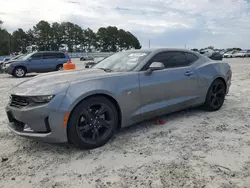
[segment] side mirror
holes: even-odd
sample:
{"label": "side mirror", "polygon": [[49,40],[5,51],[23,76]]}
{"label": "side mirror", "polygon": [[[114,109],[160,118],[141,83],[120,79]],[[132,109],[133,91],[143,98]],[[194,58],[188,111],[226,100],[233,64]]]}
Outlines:
{"label": "side mirror", "polygon": [[152,72],[156,70],[163,70],[165,67],[163,63],[159,62],[153,62],[149,67],[148,72]]}
{"label": "side mirror", "polygon": [[33,59],[30,57],[29,56],[28,61],[31,61]]}

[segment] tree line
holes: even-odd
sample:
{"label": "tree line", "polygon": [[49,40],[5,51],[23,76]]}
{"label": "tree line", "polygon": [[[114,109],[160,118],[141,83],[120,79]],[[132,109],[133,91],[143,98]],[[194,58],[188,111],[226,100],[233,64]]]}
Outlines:
{"label": "tree line", "polygon": [[51,50],[55,51],[59,50],[61,45],[63,44],[67,46],[69,52],[90,52],[94,49],[101,52],[115,52],[134,48],[135,49],[140,49],[141,47],[139,40],[131,33],[128,31],[111,26],[99,28],[96,33],[91,28],[84,29],[76,24],[69,22],[63,22],[61,23],[55,22],[51,24],[48,22],[43,20],[39,22],[31,29],[24,31],[21,27],[12,33],[10,33],[2,27],[3,22],[0,19],[0,55],[7,55],[14,52],[19,52],[26,53],[26,46],[36,45],[39,51]]}

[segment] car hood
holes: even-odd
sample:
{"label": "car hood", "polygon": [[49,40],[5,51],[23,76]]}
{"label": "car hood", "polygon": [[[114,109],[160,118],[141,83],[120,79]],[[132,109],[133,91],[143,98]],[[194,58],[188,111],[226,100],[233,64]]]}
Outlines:
{"label": "car hood", "polygon": [[63,71],[55,72],[42,74],[30,79],[20,83],[10,90],[10,94],[31,96],[40,95],[56,94],[58,93],[65,92],[68,88],[71,83],[76,82],[87,80],[100,78],[109,76],[113,76],[118,75],[125,74],[127,73],[115,72],[106,72],[100,69],[81,69],[83,70]]}
{"label": "car hood", "polygon": [[22,63],[25,63],[27,61],[23,60],[11,60],[4,62],[3,65],[11,64],[15,65],[13,64],[18,64],[18,65]]}

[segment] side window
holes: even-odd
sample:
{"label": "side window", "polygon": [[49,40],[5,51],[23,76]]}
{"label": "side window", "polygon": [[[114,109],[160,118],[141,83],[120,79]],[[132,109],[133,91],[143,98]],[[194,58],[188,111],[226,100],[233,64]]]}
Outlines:
{"label": "side window", "polygon": [[57,53],[55,54],[56,58],[65,58],[65,55],[62,53]]}
{"label": "side window", "polygon": [[40,53],[35,53],[37,54],[33,54],[31,57],[32,60],[38,60],[42,59],[42,54]]}
{"label": "side window", "polygon": [[56,58],[54,53],[43,53],[43,59],[52,59]]}
{"label": "side window", "polygon": [[162,62],[165,66],[166,68],[170,68],[186,66],[188,65],[187,59],[185,53],[181,52],[165,52],[163,53],[158,54],[150,61],[153,62]]}
{"label": "side window", "polygon": [[187,63],[190,64],[198,60],[199,59],[196,55],[189,53],[185,53],[187,58]]}
{"label": "side window", "polygon": [[185,53],[181,52],[175,52],[175,54],[174,52],[169,60],[168,60],[166,65],[165,66],[166,68],[170,68],[179,67],[186,66],[188,65],[186,55],[185,57]]}

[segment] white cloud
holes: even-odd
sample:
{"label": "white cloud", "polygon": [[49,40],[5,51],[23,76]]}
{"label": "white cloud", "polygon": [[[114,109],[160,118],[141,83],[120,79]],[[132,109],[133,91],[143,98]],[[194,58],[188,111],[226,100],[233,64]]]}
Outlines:
{"label": "white cloud", "polygon": [[102,26],[106,26],[110,25],[129,30],[139,38],[143,46],[147,47],[149,37],[153,46],[167,46],[182,47],[186,44],[190,47],[204,47],[210,45],[221,47],[241,46],[243,48],[250,48],[250,3],[245,0],[146,0],[138,0],[134,1],[130,0],[39,0],[0,0],[0,19],[4,20],[4,25],[8,30],[12,31],[20,27],[26,30],[30,28],[42,19],[51,22],[71,21],[85,28],[89,27],[95,30]]}

